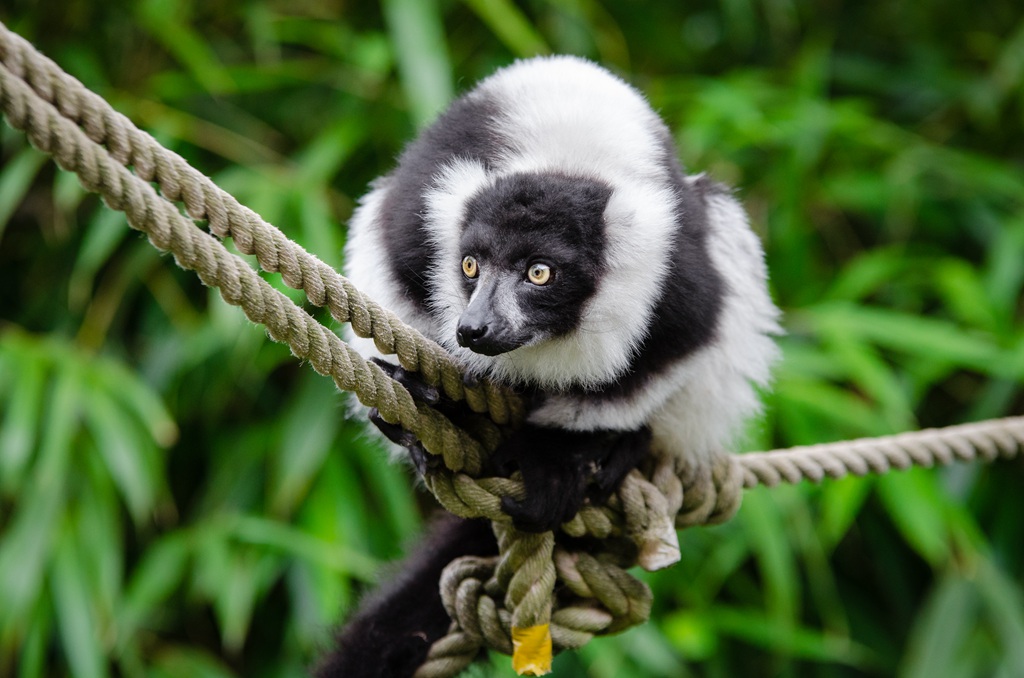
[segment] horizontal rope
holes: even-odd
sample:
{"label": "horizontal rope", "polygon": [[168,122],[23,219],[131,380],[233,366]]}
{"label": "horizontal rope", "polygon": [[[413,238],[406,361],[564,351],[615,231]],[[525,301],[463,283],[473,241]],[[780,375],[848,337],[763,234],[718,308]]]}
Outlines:
{"label": "horizontal rope", "polygon": [[825,478],[839,479],[847,475],[861,476],[871,473],[884,473],[892,469],[904,469],[914,466],[931,467],[937,465],[947,465],[955,461],[992,461],[998,458],[1011,458],[1018,455],[1024,447],[1024,415],[939,428],[933,428],[887,436],[805,446],[773,451],[739,455],[735,458],[743,470],[743,486],[749,488],[757,485],[774,486],[782,482],[795,483],[806,479],[817,483]]}

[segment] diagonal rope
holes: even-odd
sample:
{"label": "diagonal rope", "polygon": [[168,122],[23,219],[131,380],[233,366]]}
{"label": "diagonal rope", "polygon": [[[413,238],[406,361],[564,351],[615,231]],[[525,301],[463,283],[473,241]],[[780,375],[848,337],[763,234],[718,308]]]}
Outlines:
{"label": "diagonal rope", "polygon": [[243,254],[254,254],[262,270],[280,273],[286,285],[304,291],[310,302],[319,307],[326,306],[337,322],[349,322],[357,336],[373,338],[382,353],[396,354],[404,368],[421,373],[426,381],[439,386],[454,400],[465,400],[473,411],[487,412],[498,425],[513,422],[521,416],[521,402],[507,390],[486,382],[468,385],[463,381],[460,369],[442,348],[355,289],[349,281],[236,200],[176,154],[167,149],[75,79],[0,22],[0,62],[43,101],[53,105],[59,114],[83,130],[89,139],[107,149],[109,156],[147,182],[154,182],[169,201],[184,203],[186,212],[193,220],[207,220],[211,231],[220,238],[230,237]]}
{"label": "diagonal rope", "polygon": [[272,339],[288,344],[295,356],[309,360],[315,371],[332,377],[339,388],[355,392],[363,404],[378,408],[384,417],[416,432],[429,452],[442,455],[446,463],[476,473],[481,468],[483,451],[479,442],[455,427],[434,409],[415,402],[404,388],[362,357],[256,273],[244,260],[228,251],[218,240],[197,227],[150,186],[116,162],[69,119],[62,117],[52,105],[38,98],[26,84],[0,63],[0,104],[11,126],[25,132],[33,145],[52,156],[61,168],[76,173],[85,189],[100,194],[109,207],[126,213],[130,226],[145,233],[156,248],[173,253],[179,266],[196,271],[204,284],[219,288],[226,302],[241,307],[252,321],[266,326]]}
{"label": "diagonal rope", "polygon": [[[578,648],[594,635],[614,633],[646,620],[651,606],[649,589],[625,571],[637,563],[646,569],[665,567],[679,558],[675,528],[725,521],[738,509],[743,488],[882,472],[910,467],[1014,457],[1024,448],[1024,416],[883,437],[741,455],[721,454],[708,466],[689,467],[680,456],[650,459],[628,476],[604,506],[586,506],[556,534],[526,535],[515,530],[500,509],[502,496],[522,497],[522,483],[516,478],[478,478],[484,451],[496,445],[500,432],[494,427],[479,429],[479,441],[430,408],[414,402],[409,393],[259,276],[255,270],[192,220],[207,220],[214,236],[231,237],[240,251],[255,255],[263,270],[280,272],[288,285],[303,290],[314,305],[326,306],[337,321],[351,323],[359,336],[372,336],[382,351],[397,354],[401,363],[499,424],[516,422],[523,414],[517,397],[492,385],[468,386],[445,351],[360,294],[348,281],[294,243],[112,109],[104,101],[0,24],[0,107],[12,126],[25,132],[33,145],[51,155],[62,168],[76,173],[84,188],[100,194],[109,206],[126,213],[129,224],[223,295],[320,373],[417,436],[429,452],[443,456],[445,467],[427,475],[426,484],[448,511],[467,517],[486,517],[494,521],[502,548],[499,558],[453,561],[442,580],[444,602],[454,621],[451,633],[436,643],[418,676],[455,676],[484,646],[511,652],[510,638],[521,625],[549,625],[555,648]],[[583,551],[561,536],[599,538],[601,553]],[[187,218],[173,201],[184,202]]]}

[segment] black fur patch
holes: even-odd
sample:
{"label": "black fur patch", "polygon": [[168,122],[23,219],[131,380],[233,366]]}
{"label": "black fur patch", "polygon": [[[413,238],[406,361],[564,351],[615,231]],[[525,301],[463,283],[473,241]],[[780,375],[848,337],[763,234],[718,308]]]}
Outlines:
{"label": "black fur patch", "polygon": [[[594,179],[550,173],[519,173],[501,177],[469,201],[461,243],[461,253],[475,256],[483,267],[494,267],[505,274],[518,277],[523,283],[517,287],[518,306],[526,314],[529,327],[538,329],[551,337],[566,334],[577,327],[585,303],[595,291],[602,271],[602,256],[605,240],[603,213],[612,191],[607,185]],[[534,263],[544,263],[551,268],[551,279],[546,285],[533,285],[527,281],[527,269]],[[467,298],[477,280],[465,278]]]}

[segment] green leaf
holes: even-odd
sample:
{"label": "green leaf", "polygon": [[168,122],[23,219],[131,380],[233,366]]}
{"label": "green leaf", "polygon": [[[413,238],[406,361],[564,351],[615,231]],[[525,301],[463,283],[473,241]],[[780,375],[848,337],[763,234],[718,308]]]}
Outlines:
{"label": "green leaf", "polygon": [[98,452],[105,462],[110,476],[117,486],[135,521],[140,524],[154,508],[158,491],[157,478],[161,475],[155,466],[151,443],[142,437],[127,414],[101,390],[94,389],[93,394],[84,407],[85,418]]}
{"label": "green leaf", "polygon": [[435,0],[382,0],[382,6],[397,58],[403,90],[409,102],[414,123],[420,129],[435,118],[453,97],[452,72],[448,57],[440,10]]}
{"label": "green leaf", "polygon": [[355,575],[365,579],[371,578],[377,570],[379,565],[376,561],[351,550],[313,537],[287,524],[251,516],[239,516],[228,521],[228,529],[230,534],[244,543],[270,547],[288,556],[302,558],[331,568],[337,571]]}
{"label": "green leaf", "polygon": [[156,655],[152,671],[149,675],[153,678],[235,678],[235,674],[215,657],[203,650],[187,646],[168,645],[162,648]]}
{"label": "green leaf", "polygon": [[89,378],[101,387],[110,397],[112,401],[121,405],[116,409],[132,414],[141,421],[156,444],[163,447],[169,446],[177,440],[178,428],[158,394],[135,373],[130,370],[123,363],[110,359],[98,358],[91,361]]}
{"label": "green leaf", "polygon": [[106,470],[93,450],[86,446],[84,452],[89,455],[79,487],[80,498],[75,507],[74,519],[69,528],[74,531],[77,547],[80,553],[79,568],[85,572],[90,584],[91,599],[95,610],[106,620],[114,616],[121,594],[125,556],[122,514],[116,491],[106,475]]}
{"label": "green leaf", "polygon": [[183,587],[188,571],[188,559],[191,554],[190,539],[191,535],[188,531],[180,530],[166,535],[147,546],[141,560],[131,573],[124,588],[124,595],[118,616],[118,639],[121,645],[137,641],[137,634],[140,627],[161,616],[165,604],[175,591]]}
{"label": "green leaf", "polygon": [[849,381],[876,402],[876,416],[880,420],[873,430],[882,433],[894,433],[914,428],[916,424],[910,395],[905,386],[898,381],[892,369],[871,346],[850,336],[845,331],[834,331],[823,327],[822,332],[825,345],[824,349],[832,360],[842,367]]}
{"label": "green leaf", "polygon": [[136,6],[136,15],[140,22],[148,31],[151,37],[162,44],[190,73],[209,93],[223,93],[232,91],[234,87],[233,81],[223,66],[218,55],[200,33],[193,29],[190,16],[184,15],[183,10],[187,12],[187,6],[172,0],[145,0]]}
{"label": "green leaf", "polygon": [[950,537],[945,514],[945,505],[948,501],[938,490],[934,473],[925,469],[916,468],[901,472],[894,470],[879,477],[876,485],[880,497],[889,515],[907,543],[923,558],[935,567],[947,562],[950,554]]}
{"label": "green leaf", "polygon": [[1024,282],[1024,268],[1019,264],[1024,258],[1024,215],[1018,214],[1009,218],[1003,228],[998,231],[994,241],[987,254],[989,261],[985,275],[985,298],[990,299],[1003,316],[1002,320],[1007,325],[1012,325]]}
{"label": "green leaf", "polygon": [[21,203],[43,164],[48,160],[48,156],[40,152],[33,147],[27,145],[12,158],[5,158],[0,175],[0,242],[2,242],[5,229],[14,211]]}
{"label": "green leaf", "polygon": [[662,626],[668,639],[682,655],[693,661],[704,661],[712,658],[719,648],[718,629],[709,617],[702,612],[688,611],[679,611],[670,615],[662,622]]}
{"label": "green leaf", "polygon": [[762,647],[776,655],[797,657],[822,662],[832,662],[865,669],[873,663],[873,656],[869,649],[847,638],[832,636],[819,631],[789,624],[781,624],[774,617],[765,617],[760,610],[731,608],[717,605],[708,612],[710,620],[720,634],[735,636]]}
{"label": "green leaf", "polygon": [[0,538],[0,608],[16,618],[31,608],[39,593],[48,560],[61,530],[60,518],[66,499],[72,438],[76,426],[80,394],[75,375],[64,373],[57,376],[44,424],[39,459],[30,476],[31,491],[25,493]]}
{"label": "green leaf", "polygon": [[924,613],[917,621],[912,631],[910,644],[900,671],[901,678],[930,678],[936,676],[955,678],[971,676],[962,666],[962,657],[968,637],[974,627],[978,608],[977,594],[971,584],[955,576],[945,576],[933,591]]}
{"label": "green leaf", "polygon": [[986,336],[968,332],[947,321],[908,314],[888,309],[831,304],[808,309],[809,316],[818,322],[828,323],[829,327],[836,329],[841,328],[850,336],[872,341],[883,347],[914,355],[925,355],[934,360],[945,361],[951,366],[961,366],[987,373],[1002,374],[1003,355],[997,346]]}
{"label": "green leaf", "polygon": [[840,439],[844,437],[880,434],[887,431],[876,410],[862,398],[846,389],[815,381],[780,378],[776,385],[775,398],[780,419],[787,420],[787,427],[793,427],[790,417],[804,415],[809,426],[803,436],[787,440],[787,444],[810,444]]}
{"label": "green leaf", "polygon": [[819,533],[824,543],[830,548],[835,547],[850,528],[870,494],[875,482],[874,477],[860,478],[850,477],[838,480],[831,480],[823,485],[820,497],[821,511],[821,519],[819,523]]}
{"label": "green leaf", "polygon": [[100,631],[94,610],[90,603],[90,586],[79,563],[81,557],[70,534],[65,532],[56,551],[51,574],[53,589],[53,598],[58,627],[63,645],[63,653],[70,665],[74,676],[84,678],[100,678],[107,675],[105,655],[100,639]]}
{"label": "green leaf", "polygon": [[[18,667],[18,678],[35,678],[46,675],[46,665],[53,621],[49,601],[36,606],[30,620],[24,624],[25,636],[17,661]],[[1,631],[4,624],[0,624]]]}
{"label": "green leaf", "polygon": [[123,213],[112,210],[105,210],[99,212],[90,220],[68,281],[68,297],[71,308],[81,309],[88,300],[87,296],[92,290],[95,277],[100,268],[108,262],[117,246],[127,238],[130,231]]}
{"label": "green leaf", "polygon": [[5,496],[12,496],[22,485],[36,446],[45,396],[44,390],[48,374],[48,364],[37,354],[19,350],[12,335],[3,335],[0,339],[0,358],[7,384],[0,384],[2,399],[7,401],[7,406],[0,423],[0,492]]}
{"label": "green leaf", "polygon": [[313,478],[319,471],[336,437],[343,414],[339,409],[338,395],[333,383],[316,375],[309,374],[302,377],[302,385],[295,398],[281,418],[282,436],[274,460],[276,469],[271,478],[271,506],[274,513],[280,515],[290,515],[308,490]]}
{"label": "green leaf", "polygon": [[528,57],[540,54],[545,54],[550,51],[543,38],[537,33],[518,7],[508,0],[464,0],[465,4],[471,8],[497,37],[515,54],[520,57]]}
{"label": "green leaf", "polygon": [[992,332],[999,331],[999,322],[996,311],[990,303],[982,280],[975,268],[966,261],[959,259],[947,259],[934,265],[932,269],[937,288],[947,306],[961,322],[967,325]]}
{"label": "green leaf", "polygon": [[347,446],[346,453],[352,456],[361,473],[367,480],[367,488],[370,494],[380,506],[380,517],[387,521],[394,534],[404,541],[408,541],[421,532],[423,526],[416,502],[416,495],[411,486],[409,471],[405,465],[393,462],[389,457],[388,452],[373,435],[348,422],[344,430],[345,437],[351,441]]}
{"label": "green leaf", "polygon": [[853,301],[861,299],[873,293],[886,283],[896,278],[907,267],[907,253],[895,248],[881,248],[862,252],[854,259],[844,265],[832,282],[826,294],[827,298],[833,300]]}
{"label": "green leaf", "polygon": [[1024,670],[1024,645],[1021,641],[1024,636],[1024,593],[1019,582],[1015,582],[1009,577],[1007,572],[990,559],[985,558],[980,561],[977,569],[975,581],[986,614],[1000,643],[995,653],[1000,657],[1001,664],[1015,671]]}
{"label": "green leaf", "polygon": [[[742,522],[761,576],[761,582],[768,614],[780,625],[789,625],[795,622],[800,603],[800,592],[799,579],[794,558],[794,553],[787,540],[786,523],[779,508],[777,497],[769,497],[766,491],[754,491],[745,494],[744,504],[738,517]],[[789,488],[773,488],[772,492],[788,491]]]}

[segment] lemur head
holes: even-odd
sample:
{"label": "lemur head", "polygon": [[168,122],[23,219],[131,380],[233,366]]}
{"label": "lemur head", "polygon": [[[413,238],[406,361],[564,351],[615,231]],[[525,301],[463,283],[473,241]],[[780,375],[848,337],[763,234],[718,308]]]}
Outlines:
{"label": "lemur head", "polygon": [[551,173],[519,173],[502,176],[478,192],[467,204],[460,242],[463,291],[469,303],[459,318],[456,331],[458,344],[478,354],[494,356],[570,333],[578,326],[586,303],[595,292],[603,268],[605,237],[604,213],[612,189],[597,179]]}

